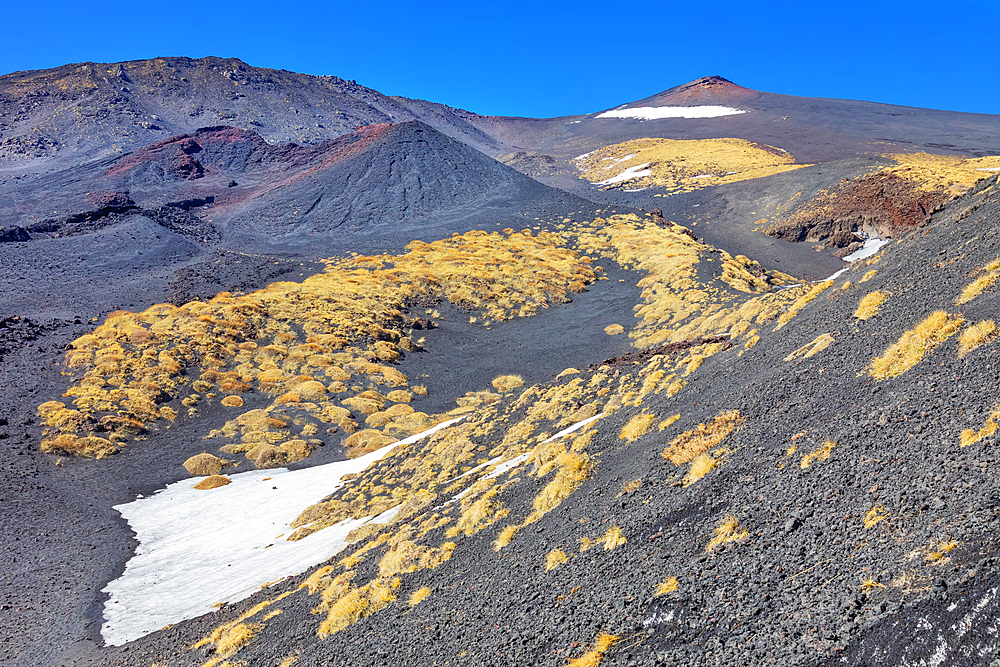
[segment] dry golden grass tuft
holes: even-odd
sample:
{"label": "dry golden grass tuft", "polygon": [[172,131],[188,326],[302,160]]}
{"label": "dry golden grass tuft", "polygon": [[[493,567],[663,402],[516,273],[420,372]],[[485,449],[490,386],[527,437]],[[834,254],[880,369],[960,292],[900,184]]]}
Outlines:
{"label": "dry golden grass tuft", "polygon": [[191,647],[192,650],[197,649],[210,644],[214,646],[215,652],[220,659],[229,658],[252,639],[255,633],[264,626],[260,623],[245,623],[250,619],[266,609],[270,606],[291,594],[291,590],[274,598],[258,603],[235,619],[222,624],[214,629],[210,634],[202,638]]}
{"label": "dry golden grass tuft", "polygon": [[682,484],[686,487],[698,481],[718,466],[718,461],[706,452],[698,455],[691,462],[690,467],[683,480]]}
{"label": "dry golden grass tuft", "polygon": [[593,647],[581,656],[571,660],[567,663],[566,667],[598,667],[604,655],[621,637],[601,632],[594,641]]}
{"label": "dry golden grass tuft", "polygon": [[833,281],[827,280],[811,286],[807,292],[803,294],[782,313],[778,318],[774,331],[780,330],[789,322],[808,304],[815,299],[824,291],[833,285]]}
{"label": "dry golden grass tuft", "polygon": [[237,395],[230,395],[225,397],[220,401],[223,406],[228,407],[242,407],[244,403],[243,399]]}
{"label": "dry golden grass tuft", "polygon": [[231,483],[231,480],[227,477],[223,475],[211,475],[194,485],[193,489],[200,490],[208,490],[225,486]]}
{"label": "dry golden grass tuft", "polygon": [[506,392],[518,387],[523,386],[524,382],[522,377],[517,375],[504,375],[496,378],[491,382],[494,388],[501,392]]}
{"label": "dry golden grass tuft", "polygon": [[414,607],[431,595],[431,589],[427,586],[423,586],[412,593],[409,598],[408,601],[410,607]]}
{"label": "dry golden grass tuft", "polygon": [[679,435],[661,452],[661,456],[678,466],[692,461],[695,457],[707,452],[718,445],[730,435],[743,421],[738,411],[734,410],[721,413],[709,423],[701,423],[696,427]]}
{"label": "dry golden grass tuft", "polygon": [[546,572],[550,571],[562,564],[568,562],[569,558],[567,554],[563,550],[556,548],[549,552],[546,557],[545,564],[545,568]]}
{"label": "dry golden grass tuft", "polygon": [[225,461],[211,454],[203,453],[188,458],[182,465],[189,474],[197,476],[205,476],[218,475],[225,465]]}
{"label": "dry golden grass tuft", "polygon": [[963,430],[960,436],[960,445],[963,447],[978,443],[984,439],[992,436],[1000,427],[1000,403],[989,413],[983,427],[974,431],[970,429]]}
{"label": "dry golden grass tuft", "polygon": [[623,326],[619,324],[611,324],[604,328],[605,333],[611,336],[621,335],[625,331]]}
{"label": "dry golden grass tuft", "polygon": [[873,527],[886,518],[889,515],[884,506],[878,505],[868,511],[865,515],[863,520],[864,528],[869,529]]}
{"label": "dry golden grass tuft", "polygon": [[930,564],[935,565],[945,565],[950,559],[946,557],[947,553],[960,546],[959,542],[951,538],[944,538],[939,540],[931,542],[928,552],[925,557],[926,561]]}
{"label": "dry golden grass tuft", "polygon": [[633,442],[647,433],[655,418],[654,414],[644,413],[635,416],[626,423],[620,431],[619,438],[628,442]]}
{"label": "dry golden grass tuft", "polygon": [[658,424],[657,428],[660,432],[664,430],[680,419],[680,415],[679,413],[669,417]]}
{"label": "dry golden grass tuft", "polygon": [[866,272],[858,282],[860,284],[868,281],[872,279],[878,272],[877,270],[873,269]]}
{"label": "dry golden grass tuft", "polygon": [[963,305],[973,300],[984,292],[1000,279],[1000,269],[994,267],[1000,260],[995,260],[983,268],[984,274],[964,287],[960,295],[956,298],[955,303],[958,305]]}
{"label": "dry golden grass tuft", "polygon": [[959,336],[959,342],[958,355],[960,358],[965,356],[982,346],[995,340],[998,334],[996,325],[994,320],[984,320],[969,327],[963,330]]}
{"label": "dry golden grass tuft", "polygon": [[714,531],[714,535],[706,547],[706,552],[710,551],[717,547],[730,542],[744,539],[749,536],[749,532],[739,526],[738,519],[732,514],[727,514],[721,521]]}
{"label": "dry golden grass tuft", "polygon": [[818,336],[809,343],[799,348],[784,358],[784,361],[788,362],[799,358],[804,359],[810,358],[828,348],[835,340],[832,335],[825,333]]}
{"label": "dry golden grass tuft", "polygon": [[547,473],[551,466],[556,470],[553,478],[539,493],[533,501],[533,509],[525,521],[525,525],[536,521],[559,505],[583,484],[589,475],[592,468],[592,464],[587,454],[569,451],[562,451],[551,461],[551,465],[540,468],[538,472],[539,476]]}
{"label": "dry golden grass tuft", "polygon": [[627,540],[623,534],[621,528],[617,526],[611,526],[600,539],[599,541],[603,546],[605,550],[609,551],[614,549],[627,543]]}
{"label": "dry golden grass tuft", "polygon": [[916,365],[931,351],[959,330],[964,320],[959,316],[950,315],[946,312],[940,310],[933,313],[919,323],[912,329],[907,331],[880,356],[872,361],[869,371],[873,378],[880,380],[901,375]]}
{"label": "dry golden grass tuft", "polygon": [[854,314],[855,318],[861,320],[867,320],[877,315],[882,305],[887,299],[886,293],[881,291],[874,291],[865,295],[859,302],[859,304]]}
{"label": "dry golden grass tuft", "polygon": [[665,595],[674,592],[678,590],[679,583],[676,577],[669,577],[658,585],[654,595],[659,596]]}
{"label": "dry golden grass tuft", "polygon": [[509,545],[520,529],[520,526],[516,525],[510,525],[503,528],[494,542],[493,547],[495,551],[499,551]]}
{"label": "dry golden grass tuft", "polygon": [[836,446],[836,443],[827,438],[824,443],[816,450],[806,455],[801,459],[800,466],[803,470],[807,468],[814,462],[819,461],[824,461],[828,460],[833,450]]}

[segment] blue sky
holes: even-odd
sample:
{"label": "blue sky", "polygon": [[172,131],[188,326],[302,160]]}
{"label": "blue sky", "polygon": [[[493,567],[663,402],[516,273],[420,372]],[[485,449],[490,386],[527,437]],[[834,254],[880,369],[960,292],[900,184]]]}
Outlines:
{"label": "blue sky", "polygon": [[482,113],[541,117],[591,112],[647,96],[701,76],[717,74],[753,89],[794,95],[858,99],[921,107],[1000,114],[1000,48],[996,43],[1000,4],[997,0],[953,0],[949,2],[738,2],[548,2],[414,2],[350,3],[305,1],[221,3],[211,1],[170,4],[96,0],[85,3],[56,0],[41,5],[4,0],[0,7],[8,27],[0,46],[0,72],[46,68],[79,61],[113,62],[170,55],[238,57],[252,65],[317,74],[335,74],[388,94],[423,98]]}

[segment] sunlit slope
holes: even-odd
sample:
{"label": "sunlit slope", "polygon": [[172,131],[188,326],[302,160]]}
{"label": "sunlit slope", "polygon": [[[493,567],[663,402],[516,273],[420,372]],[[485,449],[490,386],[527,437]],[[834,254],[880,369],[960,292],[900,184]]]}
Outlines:
{"label": "sunlit slope", "polygon": [[809,165],[796,164],[792,155],[784,150],[739,139],[726,138],[722,139],[681,140],[646,138],[607,146],[579,157],[575,162],[583,177],[599,186],[629,188],[664,188],[667,194],[691,191],[705,187],[753,179]]}
{"label": "sunlit slope", "polygon": [[969,158],[916,152],[881,156],[879,164],[871,166],[862,174],[819,192],[815,197],[802,201],[798,194],[786,202],[763,210],[766,216],[756,221],[767,235],[791,241],[826,242],[842,247],[848,245],[842,241],[856,240],[851,233],[861,231],[884,238],[897,238],[921,225],[945,203],[958,197],[1000,171],[1000,156]]}

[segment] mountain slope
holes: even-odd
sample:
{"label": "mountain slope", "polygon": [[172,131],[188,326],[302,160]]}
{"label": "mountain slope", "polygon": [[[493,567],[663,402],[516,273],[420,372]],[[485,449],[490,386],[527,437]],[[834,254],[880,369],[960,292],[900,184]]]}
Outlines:
{"label": "mountain slope", "polygon": [[[258,133],[271,143],[317,143],[353,131],[355,127],[377,123],[410,121],[421,117],[410,107],[373,90],[333,76],[313,76],[250,66],[237,59],[171,57],[111,64],[81,63],[45,70],[0,75],[0,166],[19,170],[45,170],[117,154],[205,126],[232,125]],[[438,110],[427,122],[478,148],[492,148],[495,142],[459,117]]]}

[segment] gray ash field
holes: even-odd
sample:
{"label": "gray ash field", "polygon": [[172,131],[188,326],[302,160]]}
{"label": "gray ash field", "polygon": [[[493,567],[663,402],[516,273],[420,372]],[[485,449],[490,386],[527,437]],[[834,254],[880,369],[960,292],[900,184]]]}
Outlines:
{"label": "gray ash field", "polygon": [[[492,119],[428,102],[386,97],[350,82],[251,68],[235,60],[164,59],[112,65],[90,64],[1,76],[0,257],[5,268],[0,300],[0,563],[0,663],[19,666],[429,665],[993,665],[1000,659],[998,542],[1000,239],[1000,120],[977,116],[757,93],[712,76],[632,104],[628,108],[724,105],[746,113],[710,119]],[[141,551],[132,528],[113,508],[177,484],[199,498],[221,498],[254,475],[293,475],[326,465],[332,480],[283,519],[280,548],[305,550],[345,521],[359,522],[343,544],[274,580],[234,555],[230,579],[253,594],[220,593],[214,612],[195,605],[156,631],[108,641],[106,604],[156,604],[155,586],[138,584],[110,602],[105,589]],[[397,448],[337,485],[336,465],[459,416],[463,420]],[[185,526],[176,526],[177,558],[197,576],[237,544],[219,543],[202,555],[183,551]],[[646,175],[600,184],[626,168],[635,145],[657,147]],[[268,90],[283,90],[298,112],[265,107]],[[848,264],[870,235],[889,242]],[[200,453],[223,459],[212,471],[189,464]],[[576,158],[594,149],[610,151],[595,168]],[[221,486],[194,492],[192,484],[222,477]],[[728,146],[740,146],[738,157],[713,158]],[[222,521],[239,530],[241,512]]]}

